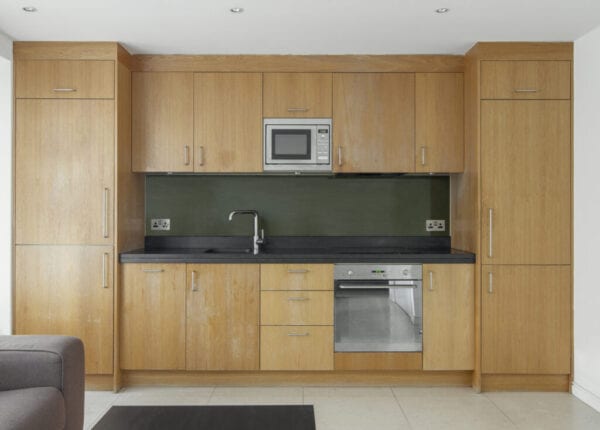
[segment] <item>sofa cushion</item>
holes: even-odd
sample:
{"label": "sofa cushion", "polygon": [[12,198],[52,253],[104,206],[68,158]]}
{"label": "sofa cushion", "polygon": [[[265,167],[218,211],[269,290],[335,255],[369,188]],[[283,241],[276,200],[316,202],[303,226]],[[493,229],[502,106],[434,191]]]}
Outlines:
{"label": "sofa cushion", "polygon": [[0,391],[0,429],[5,430],[36,430],[34,429],[60,430],[65,427],[65,408],[63,396],[60,391],[53,387],[38,387],[4,391]]}

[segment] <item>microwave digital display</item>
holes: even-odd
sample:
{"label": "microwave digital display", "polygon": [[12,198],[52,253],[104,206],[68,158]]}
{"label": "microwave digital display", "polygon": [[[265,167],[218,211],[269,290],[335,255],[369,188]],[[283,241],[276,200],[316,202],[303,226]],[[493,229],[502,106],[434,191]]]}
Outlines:
{"label": "microwave digital display", "polygon": [[272,130],[272,159],[277,160],[285,159],[304,160],[311,160],[311,134],[310,130]]}

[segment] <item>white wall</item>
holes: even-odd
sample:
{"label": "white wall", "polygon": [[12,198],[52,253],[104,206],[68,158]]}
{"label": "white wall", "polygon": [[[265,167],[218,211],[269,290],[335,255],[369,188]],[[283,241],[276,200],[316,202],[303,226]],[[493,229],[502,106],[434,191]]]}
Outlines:
{"label": "white wall", "polygon": [[12,103],[12,40],[0,32],[0,334],[11,334],[11,270],[12,266],[11,239],[12,211],[11,207],[12,201]]}
{"label": "white wall", "polygon": [[599,163],[600,154],[600,27],[575,41],[574,78],[575,91],[574,98],[574,132],[575,136],[574,147],[574,320],[574,355],[575,359],[573,393],[584,401],[600,411],[600,241],[600,229],[596,218],[600,215]]}

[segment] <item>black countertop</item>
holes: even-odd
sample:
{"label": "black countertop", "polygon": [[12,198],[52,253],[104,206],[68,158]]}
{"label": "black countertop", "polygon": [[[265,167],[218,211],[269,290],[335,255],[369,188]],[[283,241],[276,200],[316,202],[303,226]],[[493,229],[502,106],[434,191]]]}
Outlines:
{"label": "black countertop", "polygon": [[146,237],[145,248],[120,254],[120,263],[351,263],[475,263],[475,254],[451,248],[449,237],[280,237],[269,237],[258,255],[253,255],[251,249],[251,240],[247,237],[206,237],[162,236],[164,237]]}

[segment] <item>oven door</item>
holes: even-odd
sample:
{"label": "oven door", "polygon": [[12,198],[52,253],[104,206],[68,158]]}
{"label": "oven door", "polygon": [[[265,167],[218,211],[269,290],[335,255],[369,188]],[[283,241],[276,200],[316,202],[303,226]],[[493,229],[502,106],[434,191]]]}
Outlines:
{"label": "oven door", "polygon": [[422,282],[417,280],[379,281],[339,281],[335,281],[335,352],[422,352]]}
{"label": "oven door", "polygon": [[317,127],[310,125],[283,125],[266,125],[265,130],[265,161],[266,165],[317,165],[316,142]]}

